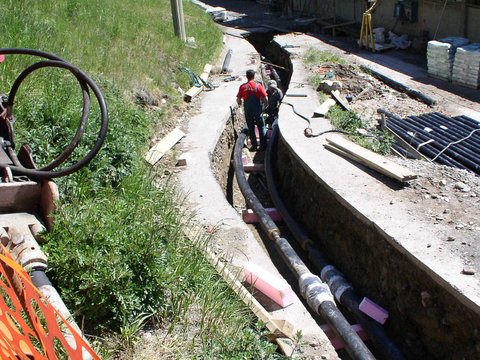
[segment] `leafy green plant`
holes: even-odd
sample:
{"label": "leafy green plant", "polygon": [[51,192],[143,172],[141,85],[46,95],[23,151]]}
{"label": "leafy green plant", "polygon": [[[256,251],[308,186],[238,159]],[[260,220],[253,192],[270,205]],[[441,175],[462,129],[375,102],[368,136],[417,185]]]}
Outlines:
{"label": "leafy green plant", "polygon": [[[45,235],[46,244],[42,246],[49,258],[49,275],[68,307],[88,334],[94,336],[94,344],[104,358],[115,357],[122,347],[111,349],[105,345],[113,336],[119,340],[113,342],[130,347],[138,339],[140,328],[153,319],[166,328],[194,329],[186,354],[198,353],[201,359],[213,354],[219,358],[231,358],[233,349],[242,358],[274,357],[275,349],[254,325],[251,314],[210,266],[203,256],[182,233],[189,216],[181,213],[177,205],[180,201],[170,183],[161,180],[144,164],[143,157],[153,131],[169,124],[170,112],[182,105],[176,86],[189,87],[188,78],[178,70],[178,61],[198,73],[220,53],[221,33],[209,16],[190,2],[184,2],[187,36],[195,35],[197,49],[185,46],[173,33],[169,2],[145,0],[81,0],[39,0],[34,2],[22,0],[0,2],[0,29],[4,35],[3,46],[33,48],[55,53],[90,75],[101,88],[109,108],[109,127],[104,145],[95,159],[86,168],[58,181],[61,197],[53,231]],[[81,95],[74,77],[61,69],[44,69],[29,76],[19,91],[14,110],[17,143],[30,143],[36,161],[40,164],[48,163],[60,153],[76,131],[81,111]],[[21,56],[9,56],[0,66],[0,82],[7,93],[17,75],[37,59]],[[99,111],[92,96],[91,113],[84,137],[73,155],[76,160],[88,152],[98,133]],[[167,102],[159,109],[145,109],[134,103],[133,94],[137,86],[156,96],[166,95]],[[147,321],[144,314],[153,314]]]}
{"label": "leafy green plant", "polygon": [[320,50],[313,48],[309,48],[304,55],[304,62],[308,64],[316,64],[329,63],[346,64],[346,61],[341,56],[325,50]]}
{"label": "leafy green plant", "polygon": [[387,134],[374,128],[371,128],[366,124],[362,120],[355,112],[342,110],[337,104],[331,108],[327,114],[327,116],[330,120],[333,126],[337,129],[342,130],[348,133],[351,139],[360,145],[375,152],[385,155],[390,154],[390,148],[393,142],[393,138]]}

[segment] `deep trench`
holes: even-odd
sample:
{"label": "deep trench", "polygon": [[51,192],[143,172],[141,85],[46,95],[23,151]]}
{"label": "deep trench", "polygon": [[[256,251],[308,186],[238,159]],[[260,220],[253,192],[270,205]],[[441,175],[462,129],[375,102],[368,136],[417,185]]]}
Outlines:
{"label": "deep trench", "polygon": [[[351,282],[359,296],[366,296],[389,310],[389,319],[385,325],[386,332],[408,359],[480,359],[480,314],[448,290],[442,283],[423,268],[415,265],[410,257],[393,245],[394,241],[381,229],[336,196],[320,178],[314,178],[302,167],[281,137],[274,158],[274,174],[280,194],[288,208],[314,240],[316,245],[346,277]],[[233,205],[234,189],[234,171],[231,160],[237,132],[243,127],[244,121],[234,110],[225,131],[217,145],[216,152],[221,153],[222,164],[217,164],[216,169],[229,169],[224,173],[218,173],[217,177],[225,192],[227,200]],[[246,38],[265,60],[282,67],[277,69],[284,90],[288,89],[292,66],[289,53],[273,41],[275,33],[253,33]],[[263,186],[261,175],[250,176],[249,181],[266,208],[270,206],[267,191]],[[267,249],[281,273],[288,276],[288,271],[268,244]],[[292,239],[292,245],[306,260],[306,256]],[[339,352],[340,358],[349,358],[345,352]],[[287,232],[286,238],[291,238]]]}

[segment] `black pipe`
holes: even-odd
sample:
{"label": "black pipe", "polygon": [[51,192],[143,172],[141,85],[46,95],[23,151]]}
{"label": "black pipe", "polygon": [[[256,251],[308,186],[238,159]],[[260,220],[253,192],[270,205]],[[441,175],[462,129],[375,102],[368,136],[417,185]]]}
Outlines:
{"label": "black pipe", "polygon": [[449,146],[449,144],[456,141],[461,139],[453,139],[446,136],[441,131],[434,129],[430,132],[423,129],[418,126],[418,124],[424,124],[424,121],[419,117],[415,116],[411,116],[403,120],[410,124],[417,129],[421,129],[424,135],[429,136],[435,140],[441,149],[439,150],[444,150],[448,145],[449,147],[445,152],[449,151],[454,154],[457,154],[467,159],[478,166],[480,166],[480,163],[478,163],[478,155],[474,152],[467,146],[461,147],[463,146],[453,145]]}
{"label": "black pipe", "polygon": [[420,100],[430,106],[435,105],[436,101],[431,98],[423,93],[415,89],[409,87],[371,68],[364,65],[360,65],[360,68],[367,73],[369,73],[378,79],[384,82],[393,88],[406,93],[412,97]]}
{"label": "black pipe", "polygon": [[[443,154],[447,155],[451,158],[456,160],[472,170],[476,172],[480,172],[480,163],[477,163],[476,156],[467,149],[459,149],[457,146],[456,149],[452,149],[452,146],[448,147],[450,141],[445,141],[443,137],[438,135],[433,138],[432,134],[420,127],[418,125],[415,121],[418,121],[415,116],[412,116],[401,121],[407,126],[408,126],[411,131],[416,131],[419,136],[418,137],[427,141],[430,140],[435,140],[428,144],[437,150],[436,156],[443,151]],[[399,122],[395,119],[391,119],[392,122]]]}
{"label": "black pipe", "polygon": [[[444,131],[446,136],[456,141],[463,138],[467,138],[461,142],[476,147],[480,147],[480,133],[471,133],[475,130],[470,130],[463,127],[460,123],[453,118],[452,117],[452,121],[448,122],[431,114],[421,115],[421,118],[425,119],[436,127]],[[457,139],[452,138],[456,135]],[[445,127],[446,129],[442,128]]]}
{"label": "black pipe", "polygon": [[401,155],[407,158],[412,159],[416,159],[409,151],[405,149],[401,146],[396,143],[393,143],[391,146],[393,150],[397,152]]}
{"label": "black pipe", "polygon": [[478,129],[478,126],[473,126],[469,122],[463,121],[465,120],[460,117],[450,118],[440,113],[436,112],[437,113],[433,113],[429,114],[432,118],[438,121],[442,121],[447,125],[445,126],[449,127],[453,125],[457,128],[462,130],[464,132],[468,133],[468,134],[474,130]]}
{"label": "black pipe", "polygon": [[278,127],[275,123],[273,127],[265,159],[265,170],[269,192],[274,203],[277,209],[282,215],[283,220],[287,225],[294,237],[303,249],[307,251],[309,258],[317,269],[321,274],[321,279],[328,284],[336,299],[349,310],[367,333],[374,346],[385,358],[393,360],[402,360],[404,357],[398,348],[391,341],[386,335],[382,326],[359,310],[360,301],[351,286],[340,272],[327,262],[318,249],[314,246],[312,241],[306,232],[292,216],[285,205],[279,193],[274,180],[272,154],[276,153],[276,149],[278,141]]}
{"label": "black pipe", "polygon": [[226,56],[225,56],[221,71],[224,74],[229,72],[229,68],[232,55],[232,51],[230,48],[227,52]]}
{"label": "black pipe", "polygon": [[470,123],[474,128],[479,128],[480,126],[480,122],[474,119],[464,115],[462,115],[455,117],[455,118],[462,121],[466,123]]}
{"label": "black pipe", "polygon": [[428,127],[431,127],[434,132],[438,132],[442,136],[449,142],[455,142],[461,140],[462,146],[464,145],[468,148],[472,147],[476,147],[480,145],[479,141],[480,139],[475,138],[479,136],[475,133],[457,126],[453,119],[451,123],[447,127],[444,122],[440,121],[433,116],[427,115],[416,116],[422,124],[427,124]]}
{"label": "black pipe", "polygon": [[[393,122],[388,119],[388,127],[395,133],[406,141],[416,149],[422,142],[418,141],[414,136],[408,134],[407,131],[400,126]],[[466,167],[455,161],[453,159],[447,158],[442,154],[441,156],[437,157],[436,161],[441,164],[453,167],[461,168],[462,169],[466,169]],[[438,152],[434,152],[428,144],[422,146],[416,150],[430,158],[434,158]]]}
{"label": "black pipe", "polygon": [[[87,75],[77,68],[59,57],[42,51],[30,49],[16,49],[9,48],[5,49],[0,49],[0,54],[16,54],[29,55],[41,57],[48,59],[32,65],[20,74],[15,81],[10,92],[7,102],[7,116],[13,115],[13,107],[16,93],[24,79],[32,72],[37,69],[43,67],[54,67],[67,69],[76,77],[79,82],[82,89],[84,104],[80,124],[72,141],[62,153],[49,164],[39,169],[29,169],[22,166],[10,166],[11,170],[16,174],[25,175],[32,178],[45,179],[53,178],[68,175],[87,165],[97,154],[104,142],[108,125],[108,113],[106,103],[100,90],[96,84]],[[55,167],[64,162],[73,151],[77,145],[83,133],[88,115],[89,101],[88,89],[92,90],[98,102],[100,110],[100,126],[97,138],[91,149],[84,157],[73,164],[63,169],[52,171]],[[0,168],[5,168],[6,164],[0,164]]]}
{"label": "black pipe", "polygon": [[234,161],[236,178],[241,191],[244,195],[247,203],[259,217],[261,226],[268,235],[270,239],[274,241],[274,245],[286,263],[298,279],[301,292],[309,305],[317,314],[322,315],[331,326],[336,335],[342,340],[346,347],[347,352],[355,359],[374,359],[372,354],[335,305],[333,297],[327,285],[321,281],[318,277],[311,273],[301,259],[296,253],[287,240],[281,237],[280,231],[263,207],[260,202],[251,189],[246,178],[243,168],[242,157],[242,150],[246,138],[247,130],[245,127],[239,135],[235,145],[234,154]]}
{"label": "black pipe", "polygon": [[[395,118],[390,118],[388,122],[389,126],[393,125],[401,128],[402,137],[410,137],[412,142],[414,138],[422,141],[417,141],[416,146],[420,152],[427,149],[429,150],[428,155],[429,157],[433,158],[449,144],[439,139],[432,139],[426,131],[413,124],[409,121],[403,120],[399,120]],[[454,152],[448,149],[443,155],[447,156],[451,159],[467,167],[468,160],[465,157]],[[415,137],[408,134],[408,131],[415,131]],[[427,143],[430,140],[434,140],[433,142]]]}
{"label": "black pipe", "polygon": [[437,118],[447,122],[447,123],[452,124],[452,120],[455,121],[455,124],[463,129],[469,133],[474,130],[478,129],[479,125],[471,122],[472,119],[461,116],[453,118],[450,118],[438,112],[436,112],[432,114],[431,115]]}
{"label": "black pipe", "polygon": [[441,116],[439,116],[439,113],[430,113],[425,115],[424,115],[432,121],[440,126],[442,125],[448,128],[449,130],[452,129],[456,132],[466,135],[470,134],[474,129],[464,124],[462,121],[457,118],[452,118]]}

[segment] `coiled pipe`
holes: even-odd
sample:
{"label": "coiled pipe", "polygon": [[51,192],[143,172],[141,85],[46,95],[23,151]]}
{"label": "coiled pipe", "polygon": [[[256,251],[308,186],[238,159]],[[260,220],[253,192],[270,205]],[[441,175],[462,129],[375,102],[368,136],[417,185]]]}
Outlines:
{"label": "coiled pipe", "polygon": [[306,232],[291,215],[280,196],[274,180],[273,167],[273,162],[272,158],[278,143],[278,126],[274,124],[268,146],[268,150],[265,159],[265,171],[267,179],[268,188],[272,199],[277,209],[282,215],[283,219],[300,245],[308,254],[311,261],[320,273],[321,279],[328,285],[336,300],[338,301],[349,310],[367,333],[374,346],[385,358],[393,360],[403,360],[404,356],[396,346],[387,336],[382,326],[367,316],[359,310],[360,301],[353,288],[340,271],[326,261],[324,257],[314,245],[312,241]]}
{"label": "coiled pipe", "polygon": [[[75,76],[79,83],[82,90],[83,98],[83,107],[81,119],[78,129],[71,142],[61,154],[49,164],[39,169],[29,169],[22,166],[9,166],[12,171],[17,174],[39,179],[48,179],[68,175],[87,165],[96,155],[102,146],[105,139],[108,125],[108,115],[107,106],[103,96],[100,90],[93,80],[76,67],[57,56],[42,51],[31,49],[22,49],[6,48],[0,50],[0,54],[13,54],[30,55],[40,57],[47,59],[32,65],[21,73],[14,82],[6,103],[7,113],[8,118],[13,117],[13,107],[16,94],[20,86],[27,76],[37,69],[48,67],[62,68],[68,70]],[[89,89],[93,92],[98,102],[100,110],[100,126],[97,138],[89,152],[81,159],[66,168],[54,171],[57,166],[65,162],[77,146],[79,141],[83,134],[89,113],[90,102]],[[8,165],[0,163],[0,168],[4,168]]]}
{"label": "coiled pipe", "polygon": [[292,271],[298,280],[302,296],[305,298],[308,304],[314,312],[324,317],[338,337],[342,340],[346,347],[347,352],[355,359],[370,360],[375,358],[335,305],[333,297],[327,285],[321,281],[319,277],[311,273],[304,263],[285,238],[281,237],[280,231],[261,204],[256,196],[251,189],[246,178],[242,161],[242,150],[247,134],[247,129],[244,127],[239,135],[235,145],[234,154],[234,162],[236,178],[240,189],[247,203],[257,215],[259,218],[262,229],[267,233],[269,238],[274,241],[275,246],[283,259]]}

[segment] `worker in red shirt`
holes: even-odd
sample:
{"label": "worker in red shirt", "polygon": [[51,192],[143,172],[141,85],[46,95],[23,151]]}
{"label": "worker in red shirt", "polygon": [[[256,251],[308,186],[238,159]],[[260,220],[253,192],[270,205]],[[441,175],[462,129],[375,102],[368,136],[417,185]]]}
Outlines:
{"label": "worker in red shirt", "polygon": [[265,123],[263,117],[261,116],[263,108],[267,106],[268,102],[267,92],[262,85],[254,80],[255,76],[255,71],[250,69],[246,71],[247,82],[240,86],[237,96],[237,104],[241,105],[243,99],[245,116],[250,138],[251,146],[250,151],[256,151],[258,146],[255,131],[255,125],[257,125],[260,139],[260,149],[263,150],[266,148],[266,132]]}

